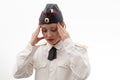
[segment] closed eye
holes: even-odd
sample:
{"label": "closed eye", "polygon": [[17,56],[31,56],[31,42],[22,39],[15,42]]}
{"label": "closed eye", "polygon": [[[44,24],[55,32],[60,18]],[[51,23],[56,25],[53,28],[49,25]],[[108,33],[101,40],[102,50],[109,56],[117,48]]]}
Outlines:
{"label": "closed eye", "polygon": [[53,32],[56,32],[57,30],[57,28],[51,28],[52,33]]}
{"label": "closed eye", "polygon": [[47,32],[47,29],[43,28],[42,27],[42,32]]}

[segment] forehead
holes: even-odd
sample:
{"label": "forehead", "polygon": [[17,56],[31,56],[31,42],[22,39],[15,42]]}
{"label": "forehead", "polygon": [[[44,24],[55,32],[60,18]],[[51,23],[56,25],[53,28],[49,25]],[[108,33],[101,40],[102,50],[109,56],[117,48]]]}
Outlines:
{"label": "forehead", "polygon": [[53,27],[57,27],[57,24],[55,23],[51,23],[53,24],[43,24],[42,23],[41,28],[48,28]]}

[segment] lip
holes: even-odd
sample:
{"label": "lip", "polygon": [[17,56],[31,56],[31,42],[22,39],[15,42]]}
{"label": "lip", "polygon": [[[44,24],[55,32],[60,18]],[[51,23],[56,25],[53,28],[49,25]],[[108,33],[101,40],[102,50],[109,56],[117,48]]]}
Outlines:
{"label": "lip", "polygon": [[50,42],[54,41],[54,39],[46,39]]}

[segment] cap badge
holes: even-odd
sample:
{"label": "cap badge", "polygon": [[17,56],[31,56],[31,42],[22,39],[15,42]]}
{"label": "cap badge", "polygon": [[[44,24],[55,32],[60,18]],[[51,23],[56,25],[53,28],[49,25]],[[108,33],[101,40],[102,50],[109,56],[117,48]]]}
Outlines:
{"label": "cap badge", "polygon": [[49,18],[45,18],[44,21],[47,23],[49,23]]}

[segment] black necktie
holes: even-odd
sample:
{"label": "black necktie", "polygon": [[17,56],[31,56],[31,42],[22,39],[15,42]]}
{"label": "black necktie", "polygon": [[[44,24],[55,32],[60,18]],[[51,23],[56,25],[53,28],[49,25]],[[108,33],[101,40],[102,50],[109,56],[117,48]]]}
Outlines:
{"label": "black necktie", "polygon": [[48,60],[52,61],[50,60],[56,59],[56,48],[54,47],[52,47],[49,52],[48,59]]}

